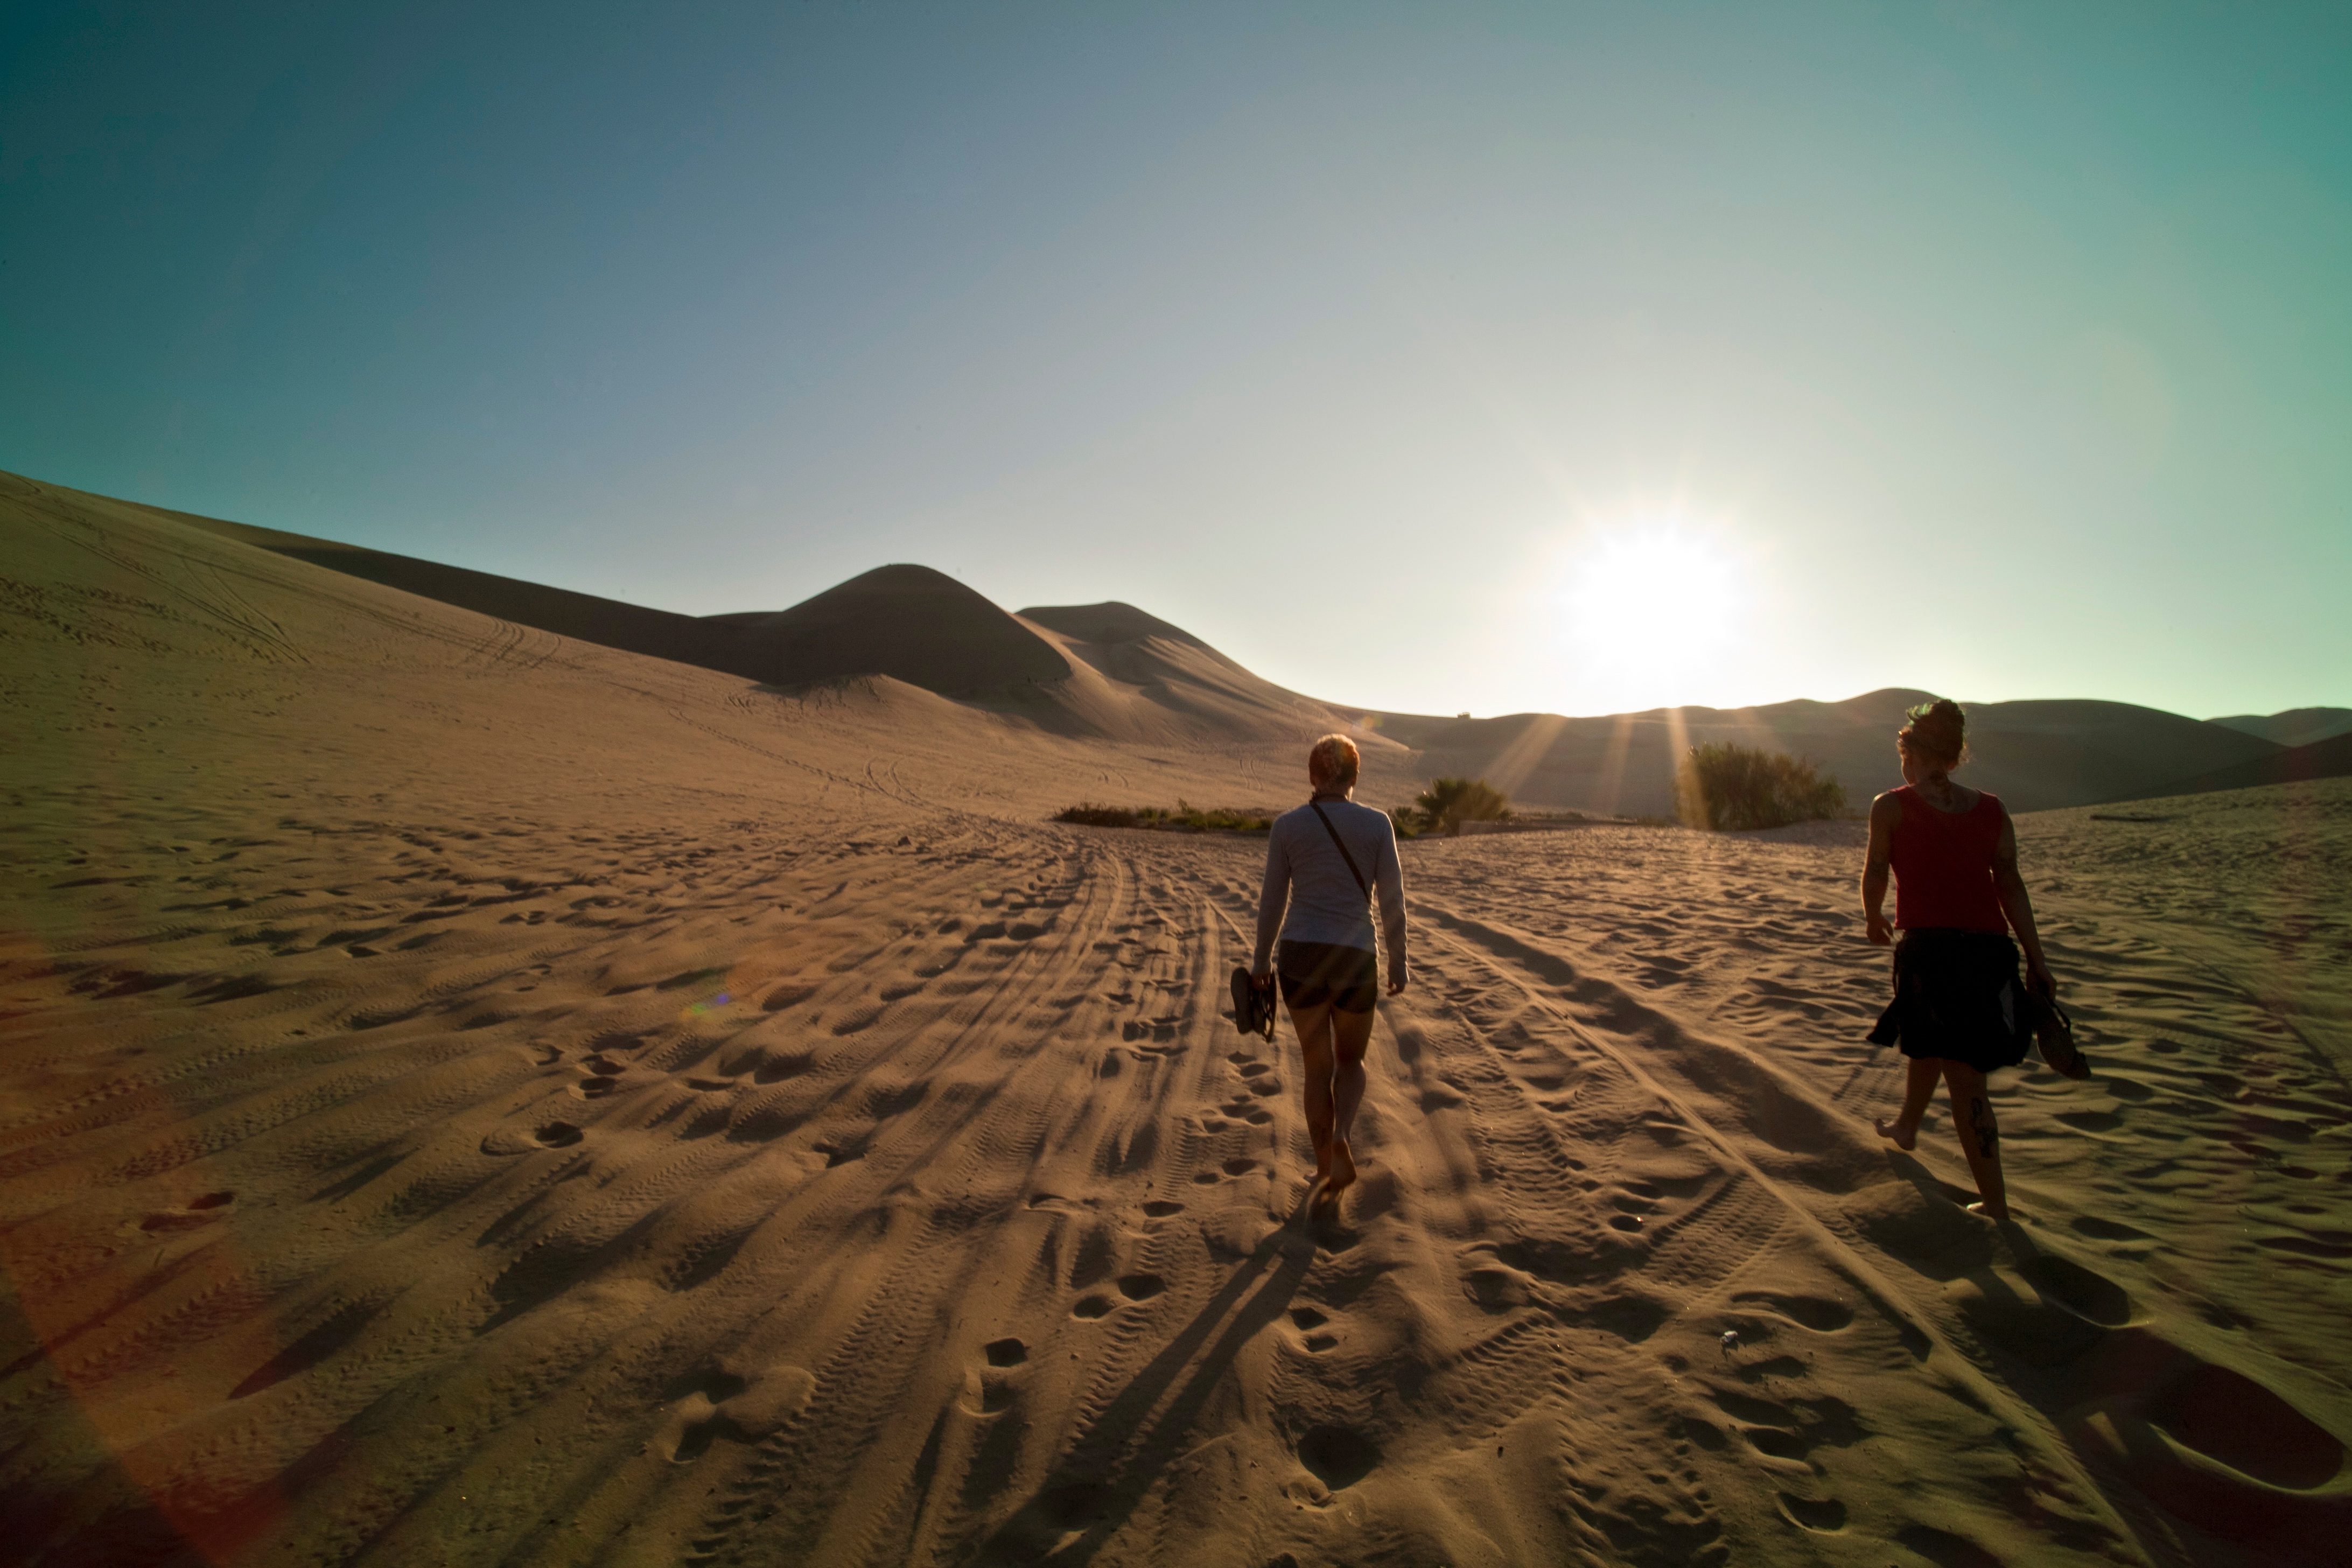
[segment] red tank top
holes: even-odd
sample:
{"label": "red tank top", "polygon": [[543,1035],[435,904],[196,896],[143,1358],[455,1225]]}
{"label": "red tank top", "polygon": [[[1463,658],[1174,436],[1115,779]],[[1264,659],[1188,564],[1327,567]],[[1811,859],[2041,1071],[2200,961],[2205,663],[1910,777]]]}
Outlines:
{"label": "red tank top", "polygon": [[2004,815],[1998,798],[1983,792],[1970,809],[1955,814],[1937,810],[1907,784],[1893,792],[1901,807],[1893,835],[1890,859],[1897,888],[1895,924],[1902,929],[1943,928],[2000,932],[2008,931],[1993,879],[1994,858]]}

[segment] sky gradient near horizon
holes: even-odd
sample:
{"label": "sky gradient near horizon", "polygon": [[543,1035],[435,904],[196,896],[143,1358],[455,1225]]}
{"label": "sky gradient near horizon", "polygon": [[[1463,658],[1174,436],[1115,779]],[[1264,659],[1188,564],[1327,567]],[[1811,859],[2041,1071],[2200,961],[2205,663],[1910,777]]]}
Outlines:
{"label": "sky gradient near horizon", "polygon": [[2340,5],[939,6],[73,7],[28,4],[0,16],[0,467],[71,486],[700,614],[783,606],[885,561],[936,565],[1009,607],[1122,598],[1190,629],[1271,679],[1339,702],[1391,710],[1597,712],[1678,701],[1722,706],[1912,685],[1969,699],[2110,697],[2204,716],[2352,700],[2352,10]]}

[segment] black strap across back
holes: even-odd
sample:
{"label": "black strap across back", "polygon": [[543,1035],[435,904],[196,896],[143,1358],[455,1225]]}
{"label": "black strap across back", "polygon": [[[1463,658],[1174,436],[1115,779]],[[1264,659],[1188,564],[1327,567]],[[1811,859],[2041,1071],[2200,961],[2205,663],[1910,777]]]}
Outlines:
{"label": "black strap across back", "polygon": [[1370,887],[1349,850],[1318,801],[1310,800],[1309,804],[1339,851],[1361,893],[1369,900]]}

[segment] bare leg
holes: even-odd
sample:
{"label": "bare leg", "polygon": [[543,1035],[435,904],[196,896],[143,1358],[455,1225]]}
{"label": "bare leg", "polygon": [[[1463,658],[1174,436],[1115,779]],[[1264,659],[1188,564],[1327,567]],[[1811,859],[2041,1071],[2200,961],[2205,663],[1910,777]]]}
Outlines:
{"label": "bare leg", "polygon": [[1319,1182],[1330,1175],[1334,1115],[1333,1009],[1328,1003],[1289,1008],[1289,1015],[1301,1045],[1304,1060],[1302,1096],[1307,1127],[1316,1155],[1316,1179]]}
{"label": "bare leg", "polygon": [[1937,1058],[1906,1058],[1907,1074],[1904,1101],[1897,1117],[1892,1121],[1881,1117],[1875,1123],[1877,1131],[1905,1152],[1914,1149],[1920,1123],[1932,1098],[1934,1089],[1946,1064]]}
{"label": "bare leg", "polygon": [[1982,1072],[1958,1061],[1942,1063],[1963,1152],[1982,1199],[1969,1209],[1999,1222],[2010,1218],[1999,1150],[1999,1132],[1990,1101],[1987,1079]]}
{"label": "bare leg", "polygon": [[1336,1061],[1332,1078],[1333,1114],[1329,1163],[1329,1192],[1334,1195],[1352,1184],[1357,1174],[1349,1136],[1365,1089],[1366,1079],[1363,1064],[1375,1015],[1370,1008],[1360,1012],[1334,1011],[1331,1016]]}

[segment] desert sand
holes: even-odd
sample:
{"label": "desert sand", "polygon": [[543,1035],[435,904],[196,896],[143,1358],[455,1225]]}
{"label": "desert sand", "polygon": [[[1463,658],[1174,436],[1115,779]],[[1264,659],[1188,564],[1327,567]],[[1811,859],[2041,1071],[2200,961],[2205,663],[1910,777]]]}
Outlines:
{"label": "desert sand", "polygon": [[[1367,1175],[1333,1220],[1310,1217],[1292,1036],[1244,1040],[1222,1014],[1253,913],[1260,842],[1070,828],[1045,819],[1076,799],[1282,805],[1304,793],[1294,739],[1090,735],[876,677],[793,693],[436,603],[162,515],[10,479],[0,496],[0,726],[8,757],[0,840],[0,1477],[9,1556],[56,1563],[2329,1563],[2352,1536],[2352,782],[2333,780],[2021,817],[2025,868],[2096,1077],[2076,1085],[2031,1064],[1997,1080],[2017,1226],[1977,1222],[1941,1103],[1911,1156],[1875,1138],[1900,1063],[1862,1040],[1887,984],[1853,906],[1860,842],[1843,823],[1738,838],[1616,826],[1406,845],[1416,984],[1382,1005],[1358,1146]],[[1413,762],[1396,747],[1369,752],[1366,799],[1404,799]]]}

